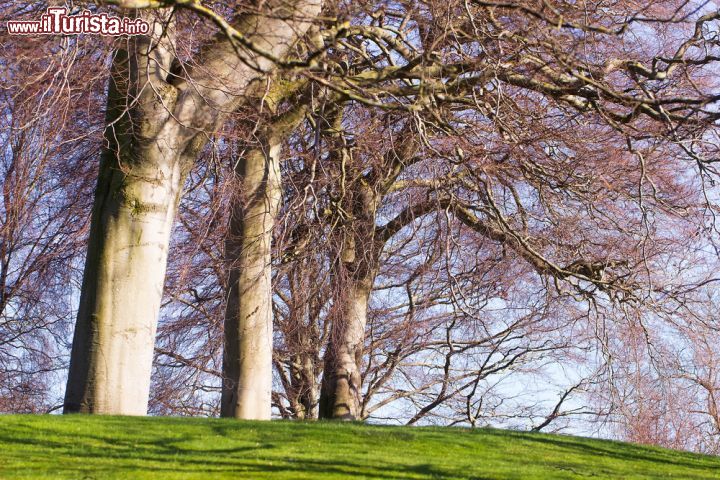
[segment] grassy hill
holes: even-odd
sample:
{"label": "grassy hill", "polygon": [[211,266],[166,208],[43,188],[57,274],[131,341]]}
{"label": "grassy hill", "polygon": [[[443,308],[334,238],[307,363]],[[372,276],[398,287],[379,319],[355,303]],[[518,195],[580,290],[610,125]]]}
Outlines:
{"label": "grassy hill", "polygon": [[112,478],[205,479],[227,478],[270,479],[511,479],[720,479],[720,458],[620,443],[573,437],[483,429],[474,431],[454,428],[409,428],[330,423],[249,422],[215,419],[148,418],[65,416],[0,416],[0,479],[31,478],[106,479]]}

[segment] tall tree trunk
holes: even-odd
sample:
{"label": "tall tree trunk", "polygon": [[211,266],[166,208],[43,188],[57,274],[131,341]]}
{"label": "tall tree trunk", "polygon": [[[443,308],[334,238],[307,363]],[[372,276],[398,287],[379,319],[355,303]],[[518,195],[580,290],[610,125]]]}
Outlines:
{"label": "tall tree trunk", "polygon": [[[251,149],[236,165],[235,174],[239,182],[233,202],[225,250],[226,262],[229,267],[228,292],[225,314],[221,416],[243,419],[270,419],[273,369],[272,254],[272,236],[282,196],[280,169],[280,158],[284,141],[300,124],[308,109],[307,99],[301,99],[296,107],[269,120],[260,133],[262,139],[260,147]],[[270,106],[277,105],[281,99],[296,94],[301,84],[296,84],[289,89],[278,81],[266,96]]]}
{"label": "tall tree trunk", "polygon": [[103,165],[95,203],[78,318],[74,335],[70,374],[65,403],[65,412],[76,412],[145,415],[147,408],[156,324],[163,290],[168,243],[173,223],[177,199],[182,185],[183,175],[179,168],[160,169],[153,178],[125,172],[107,165],[107,160]]}
{"label": "tall tree trunk", "polygon": [[340,299],[342,303],[340,316],[334,329],[325,357],[319,412],[321,418],[327,418],[347,420],[361,419],[361,368],[367,318],[367,307],[373,281],[369,279],[351,283]]}
{"label": "tall tree trunk", "polygon": [[[325,356],[320,403],[320,417],[345,420],[356,420],[361,418],[361,389],[362,379],[361,372],[367,316],[368,302],[375,278],[382,245],[375,237],[375,216],[380,197],[367,182],[360,181],[348,187],[345,200],[351,215],[342,228],[342,245],[339,258],[335,263],[334,281],[335,287],[334,313],[332,321],[332,331]],[[343,164],[350,166],[353,161],[348,151],[343,149]]]}
{"label": "tall tree trunk", "polygon": [[[145,415],[147,408],[155,331],[163,288],[169,240],[177,203],[185,175],[179,155],[171,142],[158,142],[160,128],[168,119],[177,97],[175,90],[162,80],[171,60],[165,40],[157,43],[150,36],[129,41],[129,51],[118,51],[115,56],[108,94],[106,145],[102,155],[92,214],[90,235],[78,315],[74,336],[64,408],[65,412]],[[127,108],[128,99],[135,99],[134,105]],[[162,26],[156,25],[156,39]],[[168,108],[156,108],[163,104]]]}
{"label": "tall tree trunk", "polygon": [[[356,180],[351,185],[342,185],[340,190],[346,192],[344,210],[352,214],[342,222],[341,234],[342,244],[339,259],[334,265],[335,299],[332,333],[325,353],[319,412],[321,418],[353,420],[363,419],[362,378],[361,371],[369,301],[384,245],[395,232],[414,219],[413,213],[402,214],[384,227],[376,228],[377,210],[385,195],[406,164],[410,164],[419,146],[412,135],[408,135],[398,143],[398,148],[388,151],[380,168],[376,165],[367,173],[360,173],[368,167],[354,160],[345,140],[339,150],[344,171],[356,172],[341,176],[341,183],[348,176],[355,176]],[[341,114],[336,119],[334,131],[342,132]]]}
{"label": "tall tree trunk", "polygon": [[225,318],[225,337],[223,365],[223,384],[221,406],[221,416],[248,419],[269,419],[271,414],[273,330],[271,270],[271,246],[273,229],[281,198],[279,163],[282,143],[279,138],[270,136],[262,148],[252,150],[238,162],[236,173],[241,181],[240,190],[243,198],[239,198],[233,207],[229,234],[226,243],[226,257],[230,264],[228,297]]}

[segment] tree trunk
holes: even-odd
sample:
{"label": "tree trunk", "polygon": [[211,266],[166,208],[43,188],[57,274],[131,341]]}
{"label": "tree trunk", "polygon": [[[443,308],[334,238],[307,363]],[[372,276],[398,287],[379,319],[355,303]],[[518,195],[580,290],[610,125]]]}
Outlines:
{"label": "tree trunk", "polygon": [[317,410],[318,399],[317,398],[317,386],[315,372],[315,358],[305,352],[294,359],[293,372],[294,386],[297,393],[293,406],[296,413],[296,418],[301,419],[316,419],[318,415]]}
{"label": "tree trunk", "polygon": [[[299,296],[300,300],[291,309],[291,316],[289,322],[291,331],[285,331],[286,341],[295,353],[290,357],[289,366],[289,384],[284,385],[292,410],[296,419],[318,419],[318,400],[319,386],[317,380],[317,362],[320,340],[320,334],[317,322],[316,315],[312,312],[309,304],[312,300],[307,292],[300,292],[296,290],[292,293],[294,301]],[[293,315],[296,311],[301,314]]]}
{"label": "tree trunk", "polygon": [[361,376],[360,369],[362,361],[364,343],[368,301],[373,281],[366,280],[353,283],[343,295],[340,318],[329,344],[325,357],[320,404],[320,417],[345,420],[356,420],[361,418]]}
{"label": "tree trunk", "polygon": [[[402,171],[403,166],[409,164],[418,147],[411,135],[400,143],[400,148],[392,150],[386,154],[386,163],[378,172],[376,166],[368,173],[360,173],[366,166],[356,165],[346,141],[341,142],[340,154],[341,163],[351,172],[356,169],[354,175],[361,180],[341,188],[345,193],[345,212],[352,212],[342,223],[340,257],[334,265],[334,281],[336,285],[335,306],[331,336],[325,355],[320,404],[320,417],[348,420],[358,420],[364,418],[361,371],[369,299],[378,270],[379,261],[386,241],[392,236],[393,232],[410,222],[415,217],[402,215],[381,229],[376,227],[377,209],[392,183]],[[335,131],[342,132],[341,114],[336,119]],[[345,181],[346,176],[342,175],[341,181]]]}
{"label": "tree trunk", "polygon": [[[335,298],[333,307],[332,330],[325,356],[319,411],[320,417],[344,420],[356,420],[362,417],[361,372],[368,302],[375,278],[378,260],[383,245],[375,239],[375,216],[380,197],[367,182],[362,181],[349,185],[340,185],[345,194],[342,200],[345,205],[344,212],[351,212],[340,231],[340,255],[334,265]],[[347,147],[347,142],[343,139],[339,151],[341,165],[351,173],[355,167],[351,151]],[[341,131],[341,115],[338,114],[336,130]],[[346,182],[344,174],[339,181]]]}
{"label": "tree trunk", "polygon": [[[162,296],[168,245],[177,203],[185,176],[177,149],[170,141],[159,141],[161,127],[166,123],[178,93],[162,80],[171,60],[165,40],[157,43],[150,36],[129,41],[129,50],[116,52],[108,92],[107,129],[94,201],[89,242],[77,321],[74,334],[64,412],[140,415],[146,414],[156,325]],[[132,108],[127,107],[128,98],[136,99]],[[157,35],[162,27],[156,24]]]}
{"label": "tree trunk", "polygon": [[[228,293],[225,314],[221,416],[243,419],[270,419],[273,369],[272,357],[273,351],[272,270],[272,235],[281,200],[280,158],[283,142],[304,118],[309,104],[301,100],[296,107],[273,118],[260,133],[264,143],[248,152],[237,164],[235,171],[239,184],[234,196],[225,250],[226,262],[229,267]],[[269,104],[276,104],[277,98],[284,98],[298,92],[281,86],[267,95]]]}
{"label": "tree trunk", "polygon": [[74,335],[70,374],[65,398],[65,412],[74,412],[137,415],[146,415],[156,326],[163,289],[168,244],[183,176],[179,168],[158,172],[154,180],[124,173],[115,168],[103,165],[95,203],[78,318]]}
{"label": "tree trunk", "polygon": [[238,198],[233,208],[229,234],[226,244],[226,257],[230,264],[228,297],[225,318],[225,337],[223,365],[223,384],[220,416],[247,419],[269,419],[271,414],[273,329],[271,270],[271,245],[273,228],[281,197],[279,165],[281,142],[272,136],[263,148],[250,151],[239,163],[236,172],[241,181],[241,191],[244,198]]}

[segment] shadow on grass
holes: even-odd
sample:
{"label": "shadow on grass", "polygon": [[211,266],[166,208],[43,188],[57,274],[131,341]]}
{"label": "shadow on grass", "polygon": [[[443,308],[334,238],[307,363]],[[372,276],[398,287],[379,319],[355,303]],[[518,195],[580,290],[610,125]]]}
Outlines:
{"label": "shadow on grass", "polygon": [[[720,469],[720,459],[712,456],[630,444],[621,442],[599,441],[579,437],[575,438],[522,432],[510,432],[489,430],[485,433],[492,434],[496,432],[504,437],[511,436],[523,441],[534,443],[564,451],[573,451],[580,454],[608,458],[634,463],[643,462],[675,466],[693,469]],[[717,476],[720,480],[720,470]]]}
{"label": "shadow on grass", "polygon": [[[534,478],[624,478],[626,473],[649,471],[652,478],[660,478],[659,472],[669,469],[676,479],[720,479],[711,473],[720,468],[720,459],[625,444],[595,441],[587,439],[487,429],[482,430],[418,428],[412,432],[398,431],[394,427],[321,423],[251,422],[233,423],[215,419],[136,419],[67,417],[50,421],[18,420],[0,426],[0,445],[8,450],[0,453],[0,478],[4,459],[12,459],[16,466],[38,457],[48,462],[38,461],[26,468],[33,472],[48,471],[72,478],[102,478],[110,473],[131,478],[130,472],[158,472],[158,476],[223,475],[247,474],[252,478],[261,475],[273,478],[342,478],[365,477],[385,479],[429,478],[489,480],[507,477],[508,468],[535,468],[538,461],[542,464],[534,473],[547,476]],[[483,464],[486,457],[503,458],[505,476],[489,471]],[[504,459],[510,446],[516,450],[520,444],[528,455]]]}
{"label": "shadow on grass", "polygon": [[[342,451],[335,452],[338,459],[325,460],[314,458],[295,457],[279,452],[280,448],[274,443],[261,442],[253,446],[241,446],[230,448],[189,448],[180,444],[196,440],[195,436],[189,434],[157,437],[157,432],[152,432],[152,438],[139,440],[113,437],[108,434],[95,434],[88,432],[75,432],[72,438],[53,440],[47,437],[56,437],[63,434],[52,428],[35,428],[25,425],[15,425],[10,429],[0,429],[0,444],[13,445],[25,445],[30,449],[18,449],[14,455],[19,460],[40,450],[46,458],[65,461],[33,465],[32,470],[52,469],[55,473],[74,474],[74,478],[103,478],[103,472],[117,474],[124,472],[143,471],[162,472],[180,474],[209,474],[260,473],[271,475],[284,473],[293,479],[299,474],[306,474],[306,478],[314,478],[329,474],[338,478],[369,477],[383,479],[405,479],[411,477],[442,478],[458,478],[458,472],[440,468],[428,463],[413,465],[404,464],[399,457],[397,464],[374,460],[368,461],[342,459]],[[216,434],[221,434],[224,440],[239,440],[234,437],[243,432],[235,428],[219,425],[211,427]],[[492,480],[484,477],[471,477],[480,480]]]}

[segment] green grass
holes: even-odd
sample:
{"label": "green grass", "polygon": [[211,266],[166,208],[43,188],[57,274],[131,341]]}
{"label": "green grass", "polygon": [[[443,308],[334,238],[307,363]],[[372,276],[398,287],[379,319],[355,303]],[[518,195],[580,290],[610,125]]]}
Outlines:
{"label": "green grass", "polygon": [[720,458],[614,442],[593,440],[584,438],[483,429],[395,427],[332,423],[249,422],[215,419],[96,417],[76,416],[0,416],[0,478],[129,479],[133,478],[188,479],[244,478],[255,479],[350,479],[371,478],[394,479],[645,479],[720,479]]}

